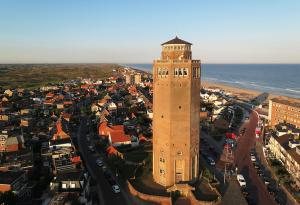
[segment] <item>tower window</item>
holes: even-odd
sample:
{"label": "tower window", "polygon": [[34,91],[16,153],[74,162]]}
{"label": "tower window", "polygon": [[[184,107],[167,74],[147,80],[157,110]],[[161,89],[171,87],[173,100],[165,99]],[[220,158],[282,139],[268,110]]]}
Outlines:
{"label": "tower window", "polygon": [[174,73],[175,77],[179,76],[178,75],[178,68],[175,68]]}
{"label": "tower window", "polygon": [[197,77],[200,78],[200,68],[197,68]]}
{"label": "tower window", "polygon": [[193,69],[193,74],[192,75],[194,79],[196,76],[196,72],[195,67],[191,68]]}
{"label": "tower window", "polygon": [[181,76],[183,75],[182,69],[179,69],[179,71],[178,75]]}
{"label": "tower window", "polygon": [[168,76],[168,70],[166,69],[165,75]]}
{"label": "tower window", "polygon": [[186,68],[183,68],[183,75],[186,76],[188,75],[188,72]]}
{"label": "tower window", "polygon": [[161,73],[161,68],[158,68],[158,74],[160,77]]}
{"label": "tower window", "polygon": [[165,159],[164,158],[160,158],[160,162],[165,163]]}
{"label": "tower window", "polygon": [[200,76],[200,68],[194,67],[193,70],[193,78],[199,78]]}

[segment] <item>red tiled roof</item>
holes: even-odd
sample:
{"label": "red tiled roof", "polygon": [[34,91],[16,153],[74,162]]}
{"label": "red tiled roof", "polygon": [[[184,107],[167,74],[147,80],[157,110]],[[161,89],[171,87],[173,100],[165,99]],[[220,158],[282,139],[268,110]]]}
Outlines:
{"label": "red tiled roof", "polygon": [[147,138],[142,135],[139,136],[139,141],[147,141]]}
{"label": "red tiled roof", "polygon": [[80,88],[84,89],[88,89],[89,88],[89,84],[85,84],[80,86],[82,87]]}
{"label": "red tiled roof", "polygon": [[113,125],[115,126],[111,126],[112,130],[122,130],[123,131],[124,130],[124,126],[122,125]]}
{"label": "red tiled roof", "polygon": [[57,95],[53,98],[55,98],[55,100],[63,100],[64,99],[64,95]]}
{"label": "red tiled roof", "polygon": [[118,154],[118,152],[113,146],[109,146],[106,150],[107,153],[111,155],[114,154],[114,155]]}
{"label": "red tiled roof", "polygon": [[45,99],[44,104],[48,104],[52,105],[54,103],[54,99],[48,99],[50,100],[46,100]]}
{"label": "red tiled roof", "polygon": [[99,135],[107,135],[111,132],[116,131],[120,131],[124,132],[124,126],[122,125],[108,126],[106,121],[105,121],[100,124],[98,132],[99,132]]}
{"label": "red tiled roof", "polygon": [[70,120],[71,116],[72,115],[68,113],[64,113],[63,112],[62,117],[68,121]]}
{"label": "red tiled roof", "polygon": [[131,139],[129,135],[125,135],[124,131],[118,130],[110,132],[110,135],[112,144],[120,142],[126,142],[131,141]]}
{"label": "red tiled roof", "polygon": [[112,86],[106,89],[109,91],[114,91],[115,89],[116,88]]}
{"label": "red tiled roof", "polygon": [[58,138],[59,136],[60,138],[61,139],[66,139],[71,137],[66,133],[63,131],[61,119],[59,119],[56,123],[57,132],[53,135],[52,140],[57,140]]}
{"label": "red tiled roof", "polygon": [[51,98],[55,95],[52,93],[48,93],[47,92],[46,97]]}
{"label": "red tiled roof", "polygon": [[71,101],[64,101],[64,104],[67,105],[72,105],[74,103]]}
{"label": "red tiled roof", "polygon": [[75,156],[71,158],[72,163],[76,164],[80,162],[81,162],[81,160],[80,156]]}

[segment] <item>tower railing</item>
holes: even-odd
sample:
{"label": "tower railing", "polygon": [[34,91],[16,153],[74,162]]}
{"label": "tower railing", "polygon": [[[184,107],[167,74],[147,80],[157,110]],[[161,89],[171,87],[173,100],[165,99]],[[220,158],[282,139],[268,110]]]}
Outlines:
{"label": "tower railing", "polygon": [[183,60],[176,59],[162,60],[161,59],[153,61],[156,63],[173,63],[171,62],[176,63],[191,63],[189,62],[195,63],[199,63],[202,61],[198,60],[182,59]]}

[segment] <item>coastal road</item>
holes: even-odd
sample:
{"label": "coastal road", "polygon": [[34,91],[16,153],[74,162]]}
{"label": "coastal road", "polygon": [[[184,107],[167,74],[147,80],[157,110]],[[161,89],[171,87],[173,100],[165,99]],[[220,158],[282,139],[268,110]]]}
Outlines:
{"label": "coastal road", "polygon": [[237,165],[239,173],[243,174],[246,180],[250,195],[253,198],[257,205],[275,205],[277,204],[271,195],[268,193],[266,185],[264,183],[258,175],[250,159],[250,154],[251,148],[254,148],[256,142],[255,131],[258,121],[258,116],[255,112],[251,112],[250,116],[249,121],[244,123],[241,128],[245,127],[246,129],[245,134],[239,139],[237,148],[234,155],[236,165]]}
{"label": "coastal road", "polygon": [[98,188],[98,192],[99,200],[101,203],[101,205],[128,205],[133,203],[130,203],[128,197],[125,196],[124,189],[123,191],[121,187],[121,193],[117,194],[113,193],[111,185],[108,183],[103,174],[102,169],[97,166],[95,162],[96,161],[96,157],[88,152],[88,144],[86,136],[87,131],[88,127],[86,126],[87,122],[86,116],[81,119],[80,125],[78,129],[78,145],[84,161],[86,166],[86,167],[93,178],[97,182]]}

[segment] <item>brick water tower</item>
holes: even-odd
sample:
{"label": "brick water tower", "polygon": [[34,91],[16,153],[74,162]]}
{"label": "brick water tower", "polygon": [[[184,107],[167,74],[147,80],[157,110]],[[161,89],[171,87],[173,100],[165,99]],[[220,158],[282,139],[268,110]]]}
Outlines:
{"label": "brick water tower", "polygon": [[192,60],[191,43],[187,42],[177,37],[162,44],[161,60],[154,60],[153,71],[154,86],[153,109],[153,175],[155,182],[167,187],[178,183],[185,182],[195,179],[198,175],[199,169],[199,132],[200,92],[200,60]]}

